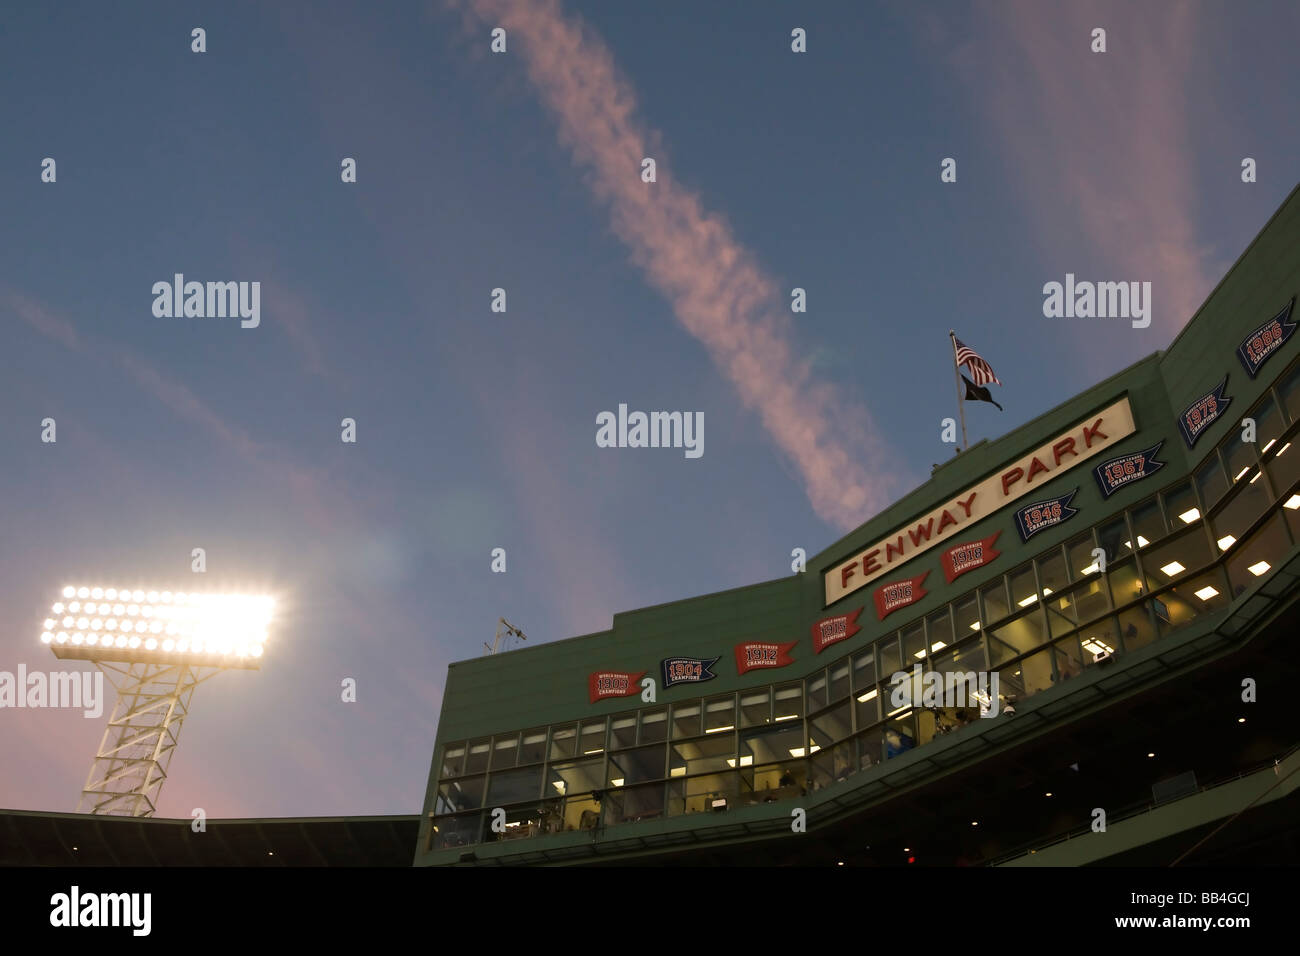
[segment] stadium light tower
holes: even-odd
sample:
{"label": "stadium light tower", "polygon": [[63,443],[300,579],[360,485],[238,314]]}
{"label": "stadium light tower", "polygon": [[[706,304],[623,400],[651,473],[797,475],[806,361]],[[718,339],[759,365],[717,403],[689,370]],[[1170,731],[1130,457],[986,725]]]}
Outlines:
{"label": "stadium light tower", "polygon": [[497,631],[492,645],[484,644],[489,654],[496,654],[502,646],[503,638],[508,639],[511,635],[522,641],[527,639],[522,631],[510,624],[502,616],[499,620]]}
{"label": "stadium light tower", "polygon": [[52,607],[41,637],[58,659],[91,660],[107,677],[117,691],[117,699],[79,802],[79,813],[151,817],[196,686],[226,669],[259,669],[275,601],[267,596],[176,592],[67,585]]}

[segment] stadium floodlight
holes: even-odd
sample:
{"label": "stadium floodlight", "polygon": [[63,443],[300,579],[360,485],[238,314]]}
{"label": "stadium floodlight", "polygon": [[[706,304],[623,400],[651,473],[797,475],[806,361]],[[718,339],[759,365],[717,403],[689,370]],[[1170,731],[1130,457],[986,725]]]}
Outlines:
{"label": "stadium floodlight", "polygon": [[274,598],[261,595],[199,593],[68,585],[59,592],[64,600],[53,603],[39,639],[60,659],[89,660],[104,673],[117,691],[117,699],[83,791],[79,810],[100,815],[152,816],[196,685],[226,669],[259,669],[275,608]]}

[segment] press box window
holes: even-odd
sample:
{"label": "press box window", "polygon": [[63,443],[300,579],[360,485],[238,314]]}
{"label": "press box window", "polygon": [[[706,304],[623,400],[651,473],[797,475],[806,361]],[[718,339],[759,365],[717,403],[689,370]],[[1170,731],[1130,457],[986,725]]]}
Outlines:
{"label": "press box window", "polygon": [[778,723],[800,719],[803,715],[802,687],[797,683],[778,686],[775,693],[775,701],[774,708],[775,712],[774,721]]}
{"label": "press box window", "polygon": [[490,752],[490,741],[486,739],[470,742],[465,768],[463,772],[467,774],[480,773],[487,769]]}
{"label": "press box window", "polygon": [[705,732],[709,734],[721,734],[735,729],[735,695],[728,695],[724,698],[713,698],[707,702],[705,714]]}
{"label": "press box window", "polygon": [[764,726],[770,723],[772,719],[771,708],[771,689],[765,688],[760,692],[743,694],[741,698],[740,710],[742,727]]}
{"label": "press box window", "polygon": [[605,724],[603,720],[597,723],[589,723],[582,726],[579,744],[581,754],[585,756],[602,752],[605,747]]}
{"label": "press box window", "polygon": [[701,733],[701,708],[698,702],[688,704],[674,705],[672,709],[673,733],[673,739],[679,739],[697,736]]}
{"label": "press box window", "polygon": [[667,709],[662,707],[654,710],[643,712],[641,716],[641,733],[640,740],[642,744],[661,742],[667,739]]}
{"label": "press box window", "polygon": [[629,748],[635,745],[636,723],[636,715],[631,715],[614,717],[611,723],[611,748],[616,750]]}

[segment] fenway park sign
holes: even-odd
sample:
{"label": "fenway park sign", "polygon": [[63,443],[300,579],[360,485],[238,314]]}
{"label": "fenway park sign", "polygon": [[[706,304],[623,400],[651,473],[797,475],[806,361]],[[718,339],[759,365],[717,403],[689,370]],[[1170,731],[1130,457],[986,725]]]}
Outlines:
{"label": "fenway park sign", "polygon": [[1047,483],[1134,433],[1135,427],[1130,402],[1124,397],[957,495],[942,506],[890,534],[859,553],[825,571],[823,577],[825,605],[831,605],[978,522],[1027,495],[1032,494]]}

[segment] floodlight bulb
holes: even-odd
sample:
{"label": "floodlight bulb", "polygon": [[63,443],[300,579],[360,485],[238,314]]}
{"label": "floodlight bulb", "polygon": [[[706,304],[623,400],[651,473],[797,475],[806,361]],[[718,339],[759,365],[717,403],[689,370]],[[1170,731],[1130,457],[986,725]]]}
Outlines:
{"label": "floodlight bulb", "polygon": [[78,597],[84,599],[88,597],[90,593],[88,588],[83,586],[84,587],[79,588],[76,593]]}
{"label": "floodlight bulb", "polygon": [[176,592],[173,597],[174,603],[183,605],[187,603],[188,599],[188,595],[184,592]]}
{"label": "floodlight bulb", "polygon": [[97,631],[103,628],[103,621],[97,618],[91,620],[90,625],[91,629]]}
{"label": "floodlight bulb", "polygon": [[179,630],[179,626],[174,622],[167,624],[165,629],[167,634],[171,635],[175,635]]}
{"label": "floodlight bulb", "polygon": [[81,610],[81,604],[77,601],[72,601],[68,606],[69,611],[75,614]]}
{"label": "floodlight bulb", "polygon": [[64,616],[62,623],[64,627],[73,627],[75,622],[74,618],[70,616]]}
{"label": "floodlight bulb", "polygon": [[56,623],[54,619],[44,619],[44,629],[49,630],[53,629]]}
{"label": "floodlight bulb", "polygon": [[140,611],[138,604],[131,603],[133,604],[128,605],[126,611],[129,616],[138,616]]}
{"label": "floodlight bulb", "polygon": [[144,643],[145,648],[148,650],[156,650],[158,643],[154,638],[148,638]]}
{"label": "floodlight bulb", "polygon": [[107,588],[104,593],[104,597],[111,601],[116,599],[118,597],[118,593],[117,589],[113,588]]}
{"label": "floodlight bulb", "polygon": [[111,631],[116,630],[117,626],[117,620],[110,618],[105,621],[104,624],[105,629]]}
{"label": "floodlight bulb", "polygon": [[137,603],[142,602],[145,598],[145,592],[137,589],[131,593],[131,600]]}
{"label": "floodlight bulb", "polygon": [[[97,635],[93,634],[88,635],[85,642],[89,646],[94,646],[98,643],[98,639]],[[110,639],[106,637],[105,640],[109,641]]]}
{"label": "floodlight bulb", "polygon": [[152,606],[146,604],[139,609],[142,617],[152,617],[154,613],[154,610]]}
{"label": "floodlight bulb", "polygon": [[119,634],[115,642],[117,647],[125,647],[128,642],[128,637]]}
{"label": "floodlight bulb", "polygon": [[204,649],[204,643],[202,639],[196,637],[191,644],[191,649],[196,653],[201,653]]}
{"label": "floodlight bulb", "polygon": [[183,638],[176,643],[176,651],[184,653],[189,649],[188,640]]}
{"label": "floodlight bulb", "polygon": [[163,604],[171,604],[173,597],[172,592],[168,591],[164,591],[160,593],[159,598]]}
{"label": "floodlight bulb", "polygon": [[162,621],[158,620],[154,620],[149,625],[149,631],[156,634],[162,632],[164,626]]}
{"label": "floodlight bulb", "polygon": [[145,633],[148,629],[149,625],[148,622],[142,621],[137,621],[135,624],[134,630],[139,633]]}
{"label": "floodlight bulb", "polygon": [[128,642],[128,646],[131,648],[137,648],[140,646],[141,642],[140,638],[136,637],[131,637]]}
{"label": "floodlight bulb", "polygon": [[42,642],[48,644],[53,640],[53,634],[50,632],[46,632],[42,634],[41,639]]}
{"label": "floodlight bulb", "polygon": [[97,587],[92,589],[90,593],[91,597],[97,600],[104,596],[104,589]]}
{"label": "floodlight bulb", "polygon": [[124,604],[118,603],[113,606],[112,611],[114,615],[120,617],[125,615],[126,609]]}
{"label": "floodlight bulb", "polygon": [[159,599],[159,591],[149,591],[146,596],[146,600],[150,603],[158,603]]}
{"label": "floodlight bulb", "polygon": [[251,646],[250,652],[253,657],[261,657],[263,653],[263,646],[260,644],[255,644]]}
{"label": "floodlight bulb", "polygon": [[61,644],[67,643],[69,639],[67,632],[61,631],[57,636],[57,642]]}
{"label": "floodlight bulb", "polygon": [[175,645],[174,641],[170,639],[165,639],[162,645],[164,651],[172,651]]}
{"label": "floodlight bulb", "polygon": [[71,586],[65,586],[62,590],[62,596],[66,598],[71,598],[75,596],[76,590]]}
{"label": "floodlight bulb", "polygon": [[85,639],[82,633],[78,631],[73,635],[72,640],[72,644],[79,645],[83,644]]}
{"label": "floodlight bulb", "polygon": [[77,619],[76,624],[77,628],[83,631],[88,628],[89,624],[89,619],[85,617],[81,617]]}
{"label": "floodlight bulb", "polygon": [[63,614],[65,607],[62,602],[56,602],[52,607],[52,611],[57,614]]}

